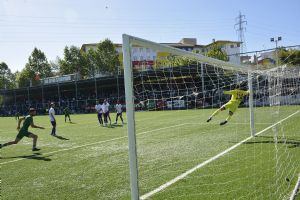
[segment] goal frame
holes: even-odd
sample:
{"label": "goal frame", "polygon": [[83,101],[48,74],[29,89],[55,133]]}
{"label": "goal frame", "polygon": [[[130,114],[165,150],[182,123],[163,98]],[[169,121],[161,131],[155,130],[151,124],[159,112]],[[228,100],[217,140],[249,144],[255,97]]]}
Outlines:
{"label": "goal frame", "polygon": [[131,198],[133,200],[140,200],[139,194],[138,171],[138,165],[136,145],[135,113],[134,99],[133,86],[133,72],[131,56],[131,49],[133,45],[145,47],[157,50],[168,52],[174,55],[180,56],[184,56],[188,58],[195,59],[205,64],[209,64],[217,66],[222,66],[222,68],[232,70],[241,71],[248,74],[249,101],[250,125],[250,133],[252,137],[255,136],[254,116],[253,99],[252,77],[252,73],[253,69],[249,66],[245,65],[240,65],[233,63],[223,61],[208,57],[203,55],[190,52],[154,42],[125,34],[123,34],[122,37],[123,43],[122,47],[123,55],[124,79],[125,90],[127,123],[129,156],[130,172]]}

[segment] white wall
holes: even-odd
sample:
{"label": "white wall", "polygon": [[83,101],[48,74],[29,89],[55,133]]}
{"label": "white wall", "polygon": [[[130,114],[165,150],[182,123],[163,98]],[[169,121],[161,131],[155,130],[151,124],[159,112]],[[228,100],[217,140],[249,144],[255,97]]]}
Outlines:
{"label": "white wall", "polygon": [[[236,46],[239,44],[226,44],[225,43],[224,48],[223,50],[228,54],[226,55],[231,55],[233,56],[229,56],[229,62],[236,63],[236,64],[240,64],[240,54],[239,56],[240,51],[240,47]],[[230,46],[233,45],[233,48]],[[233,54],[237,54],[238,55],[233,55]]]}

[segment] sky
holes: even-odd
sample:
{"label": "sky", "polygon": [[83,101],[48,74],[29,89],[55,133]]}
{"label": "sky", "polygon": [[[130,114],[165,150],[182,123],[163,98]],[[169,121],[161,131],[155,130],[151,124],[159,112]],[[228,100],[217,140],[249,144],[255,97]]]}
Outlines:
{"label": "sky", "polygon": [[247,22],[244,34],[246,47],[244,51],[253,51],[274,48],[276,43],[270,43],[270,38],[281,36],[282,40],[277,44],[283,46],[300,45],[300,0],[226,0],[108,0],[0,0],[0,62],[5,62],[13,72],[22,70],[27,62],[32,51],[36,47],[45,53],[48,61],[55,61],[57,57],[63,57],[63,47],[74,45],[79,47],[83,44],[99,42],[107,38],[116,43],[121,43],[123,33],[135,36],[156,42],[179,42],[183,37],[197,38],[197,43],[203,45],[211,43],[212,39],[238,41],[238,35],[234,25],[237,23],[236,19],[241,11]]}

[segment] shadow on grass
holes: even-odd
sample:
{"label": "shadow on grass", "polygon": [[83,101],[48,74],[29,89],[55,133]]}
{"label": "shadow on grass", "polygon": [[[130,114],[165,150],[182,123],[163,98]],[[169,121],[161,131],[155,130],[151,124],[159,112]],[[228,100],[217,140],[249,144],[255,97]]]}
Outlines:
{"label": "shadow on grass", "polygon": [[53,136],[61,140],[69,140],[69,139],[62,136],[56,135],[57,136]]}
{"label": "shadow on grass", "polygon": [[123,127],[123,124],[113,124],[110,126],[117,127]]}
{"label": "shadow on grass", "polygon": [[[280,144],[284,144],[289,145],[288,148],[293,148],[300,147],[300,141],[293,139],[284,138],[278,137],[277,143]],[[263,139],[267,139],[269,140],[265,140],[253,141],[245,142],[242,144],[261,144],[265,143],[266,144],[271,143],[275,144],[274,137],[270,136],[255,136],[256,139],[263,138]]]}
{"label": "shadow on grass", "polygon": [[43,157],[41,153],[34,153],[31,155],[22,156],[6,157],[1,157],[0,159],[4,159],[19,158],[30,159],[37,160],[46,161],[50,161],[53,159],[47,158],[52,155],[44,156]]}
{"label": "shadow on grass", "polygon": [[71,124],[77,124],[77,123],[70,121],[72,122],[68,122]]}
{"label": "shadow on grass", "polygon": [[112,124],[108,125],[103,127],[110,128],[114,128],[116,127]]}

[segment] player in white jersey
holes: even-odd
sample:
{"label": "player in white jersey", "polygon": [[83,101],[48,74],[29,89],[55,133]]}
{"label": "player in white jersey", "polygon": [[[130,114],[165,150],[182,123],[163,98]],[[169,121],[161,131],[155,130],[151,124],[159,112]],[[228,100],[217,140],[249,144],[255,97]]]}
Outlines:
{"label": "player in white jersey", "polygon": [[111,126],[111,119],[109,113],[109,106],[110,106],[106,99],[105,99],[102,105],[102,109],[104,117],[104,126],[107,126],[108,121],[107,123],[107,118],[109,119],[110,123]]}
{"label": "player in white jersey", "polygon": [[119,102],[119,100],[115,106],[116,112],[116,120],[115,124],[117,124],[118,119],[119,115],[122,122],[123,125],[124,123],[122,116],[122,106]]}
{"label": "player in white jersey", "polygon": [[52,125],[52,129],[51,134],[52,136],[56,136],[56,123],[55,114],[54,105],[53,101],[50,105],[49,113],[50,121]]}
{"label": "player in white jersey", "polygon": [[95,106],[95,110],[96,110],[99,123],[99,124],[103,126],[102,114],[103,114],[102,106],[97,100],[97,104]]}

